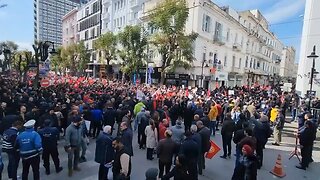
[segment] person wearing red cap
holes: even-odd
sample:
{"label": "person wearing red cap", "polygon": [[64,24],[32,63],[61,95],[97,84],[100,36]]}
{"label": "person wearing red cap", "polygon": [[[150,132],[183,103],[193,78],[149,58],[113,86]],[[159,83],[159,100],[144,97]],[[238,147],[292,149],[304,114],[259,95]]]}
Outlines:
{"label": "person wearing red cap", "polygon": [[248,144],[244,144],[242,148],[242,155],[240,159],[240,165],[235,168],[232,180],[256,180],[257,178],[257,172],[258,162],[257,158],[254,154],[254,149],[250,146]]}

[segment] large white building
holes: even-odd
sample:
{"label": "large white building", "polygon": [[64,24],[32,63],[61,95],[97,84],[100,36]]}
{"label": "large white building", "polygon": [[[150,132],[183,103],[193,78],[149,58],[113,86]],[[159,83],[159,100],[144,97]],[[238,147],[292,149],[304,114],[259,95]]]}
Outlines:
{"label": "large white building", "polygon": [[[274,77],[280,73],[280,63],[283,56],[282,53],[284,46],[280,40],[269,30],[267,21],[258,10],[251,10],[238,12],[229,7],[220,7],[209,0],[188,0],[189,11],[189,15],[186,26],[186,33],[197,32],[199,35],[194,44],[194,52],[195,60],[191,69],[187,70],[181,68],[177,68],[175,73],[167,74],[166,79],[166,83],[178,85],[202,86],[212,88],[217,81],[221,85],[230,86],[251,84],[256,84],[267,85],[274,81]],[[116,33],[122,30],[125,26],[130,25],[143,24],[149,31],[152,35],[153,30],[147,27],[148,21],[148,13],[158,4],[163,0],[92,0],[80,8],[77,13],[78,34],[79,40],[83,40],[89,51],[93,49],[93,44],[94,40],[104,33],[111,31]],[[160,57],[156,50],[150,48],[151,58],[154,68],[161,67],[161,62]],[[92,50],[91,62],[94,64],[98,63],[97,54]],[[214,66],[217,71],[211,71]],[[201,65],[206,65],[207,63],[208,67]]]}
{"label": "large white building", "polygon": [[282,56],[280,64],[280,70],[279,75],[285,79],[296,78],[297,74],[297,67],[298,67],[296,63],[295,62],[295,56],[296,52],[294,48],[295,47],[285,47],[282,52]]}
{"label": "large white building", "polygon": [[34,41],[50,41],[54,42],[58,46],[62,45],[62,17],[70,11],[76,7],[80,5],[81,0],[34,0]]}
{"label": "large white building", "polygon": [[[186,33],[197,32],[199,35],[194,45],[195,49],[194,54],[196,59],[193,63],[193,67],[189,70],[178,68],[174,75],[167,76],[167,82],[173,82],[177,85],[186,84],[193,86],[200,86],[212,88],[216,81],[221,85],[232,86],[258,83],[268,85],[275,74],[279,74],[279,64],[281,60],[283,45],[277,38],[268,28],[268,23],[261,13],[257,10],[244,11],[239,13],[229,7],[220,7],[208,0],[195,0],[188,1],[189,11],[189,15],[186,26]],[[158,0],[150,0],[145,3],[144,14],[147,17],[149,11],[153,9],[159,2]],[[159,56],[155,56],[155,66],[160,66],[161,64]],[[218,70],[214,73],[210,73],[210,69],[216,65]],[[185,74],[182,77],[188,77],[188,79],[181,80],[181,74]],[[204,60],[209,67],[202,66]],[[214,62],[222,62],[219,64],[215,65]],[[202,67],[204,76],[202,81]]]}
{"label": "large white building", "polygon": [[[319,33],[320,25],[320,13],[319,9],[320,5],[320,0],[306,0],[303,29],[300,52],[299,65],[298,72],[296,89],[297,93],[302,96],[306,95],[307,91],[310,87],[310,75],[312,64],[312,59],[308,59],[307,56],[309,56],[313,50],[313,46],[317,46],[316,54],[320,56],[320,37]],[[317,73],[313,82],[313,88],[316,92],[316,96],[320,98],[320,77]],[[315,68],[318,73],[320,70],[320,58],[316,59]]]}
{"label": "large white building", "polygon": [[78,42],[79,41],[77,25],[77,15],[78,9],[76,8],[66,14],[62,19],[62,27],[63,31],[62,36],[62,43],[63,47],[65,47]]}

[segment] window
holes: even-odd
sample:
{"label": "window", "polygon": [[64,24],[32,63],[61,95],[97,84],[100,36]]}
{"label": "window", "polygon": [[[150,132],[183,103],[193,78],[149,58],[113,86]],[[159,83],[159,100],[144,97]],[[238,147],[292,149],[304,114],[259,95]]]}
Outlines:
{"label": "window", "polygon": [[256,64],[258,70],[260,67],[260,63],[261,62],[257,61],[257,66]]}
{"label": "window", "polygon": [[251,57],[250,64],[250,68],[252,68],[253,59]]}
{"label": "window", "polygon": [[253,69],[256,69],[256,59],[254,59],[253,64]]}
{"label": "window", "polygon": [[88,30],[86,30],[85,33],[85,40],[89,39],[88,38]]}
{"label": "window", "polygon": [[85,12],[85,16],[88,16],[89,14],[89,7],[86,7]]}
{"label": "window", "polygon": [[242,62],[242,58],[240,58],[239,61],[239,68],[241,68]]}
{"label": "window", "polygon": [[134,19],[138,18],[138,12],[135,12],[134,15]]}
{"label": "window", "polygon": [[121,0],[121,10],[123,8],[124,2],[125,1]]}
{"label": "window", "polygon": [[211,20],[210,16],[204,15],[203,16],[203,21],[202,30],[206,32],[210,32]]}
{"label": "window", "polygon": [[119,21],[121,22],[119,23],[121,27],[122,25],[122,18],[121,16]]}
{"label": "window", "polygon": [[235,63],[236,57],[234,55],[232,58],[232,67],[235,67]]}
{"label": "window", "polygon": [[247,69],[248,65],[248,56],[246,56],[245,66]]}
{"label": "window", "polygon": [[230,28],[228,28],[227,33],[227,35],[226,40],[229,41],[230,35]]}
{"label": "window", "polygon": [[223,27],[221,23],[217,22],[216,23],[215,30],[215,34],[214,35],[215,39],[219,39],[222,40],[222,31]]}
{"label": "window", "polygon": [[225,56],[224,59],[224,65],[226,68],[227,64],[227,56]]}
{"label": "window", "polygon": [[235,38],[234,44],[235,42],[235,45],[238,41],[238,33],[236,33]]}

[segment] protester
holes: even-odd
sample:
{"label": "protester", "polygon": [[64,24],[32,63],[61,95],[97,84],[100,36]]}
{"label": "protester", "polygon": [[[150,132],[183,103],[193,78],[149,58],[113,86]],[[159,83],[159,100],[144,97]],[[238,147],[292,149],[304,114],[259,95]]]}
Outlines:
{"label": "protester", "polygon": [[295,166],[300,169],[306,170],[311,162],[312,150],[313,143],[315,139],[314,130],[314,124],[311,122],[313,121],[306,121],[305,124],[305,129],[301,132],[298,135],[301,151],[302,160],[300,164],[300,166]]}
{"label": "protester", "polygon": [[156,147],[157,147],[158,139],[158,131],[153,120],[150,120],[150,124],[145,128],[146,141],[147,153],[147,159],[149,160],[153,160],[153,152]]}
{"label": "protester", "polygon": [[128,127],[127,121],[123,121],[120,125],[121,135],[121,143],[123,144],[127,151],[130,156],[133,156],[133,148],[132,144],[133,134],[131,129],[129,128]]}
{"label": "protester", "polygon": [[167,119],[163,119],[161,123],[160,121],[159,128],[159,141],[166,138],[165,133],[168,127],[169,127],[169,123],[168,123]]}
{"label": "protester", "polygon": [[245,144],[242,148],[242,154],[243,154],[240,159],[240,165],[237,167],[236,168],[233,175],[232,180],[256,180],[257,178],[257,159],[255,155],[254,156],[254,151],[252,147],[249,145]]}
{"label": "protester", "polygon": [[112,143],[113,148],[116,150],[115,154],[115,158],[113,164],[113,170],[112,168],[114,180],[130,180],[131,168],[131,158],[130,154],[126,149],[124,145],[121,140],[121,138],[117,137]]}
{"label": "protester", "polygon": [[181,154],[177,156],[175,162],[176,162],[176,166],[167,174],[160,179],[163,180],[170,180],[173,176],[174,180],[185,180],[189,179],[191,180],[193,178],[189,172],[188,171],[188,165],[187,158],[182,154]]}
{"label": "protester", "polygon": [[231,113],[227,113],[225,116],[225,119],[223,123],[221,131],[223,146],[223,150],[224,154],[221,156],[219,157],[226,159],[228,155],[228,158],[231,158],[231,144],[233,133],[235,130],[235,124],[232,120],[231,117]]}
{"label": "protester", "polygon": [[197,142],[195,142],[192,138],[192,133],[189,131],[188,130],[185,134],[186,138],[181,145],[180,152],[182,154],[187,158],[188,169],[190,174],[191,179],[197,180],[198,178],[197,162],[198,160],[199,154],[200,154]]}
{"label": "protester", "polygon": [[196,124],[199,135],[200,133],[201,139],[201,151],[199,157],[200,155],[198,162],[198,170],[200,175],[202,175],[202,170],[205,169],[205,152],[206,154],[209,150],[211,145],[210,142],[210,130],[209,128],[204,126],[202,122],[203,121],[198,121]]}
{"label": "protester", "polygon": [[159,141],[157,148],[157,153],[159,157],[159,178],[163,178],[162,177],[165,169],[165,174],[168,174],[170,170],[172,163],[172,159],[177,147],[176,143],[171,139],[172,134],[171,130],[166,130],[165,133],[166,138]]}
{"label": "protester", "polygon": [[82,136],[81,121],[81,117],[79,116],[74,116],[72,120],[72,123],[67,127],[66,132],[65,138],[66,142],[65,149],[67,151],[68,155],[68,175],[70,178],[73,174],[73,170],[78,171],[82,170],[78,167],[78,166],[80,155],[80,149]]}
{"label": "protester", "polygon": [[114,156],[115,156],[113,147],[112,146],[113,139],[111,134],[112,130],[112,126],[108,125],[103,128],[103,132],[100,133],[96,141],[95,158],[95,162],[99,163],[99,180],[104,180],[108,179],[108,174],[109,170],[111,167],[114,160]]}
{"label": "protester", "polygon": [[281,139],[282,133],[283,127],[284,129],[285,118],[281,112],[281,110],[279,109],[277,110],[278,114],[277,112],[277,117],[274,123],[274,130],[273,134],[275,142],[273,143],[272,144],[272,145],[279,146],[280,146]]}
{"label": "protester", "polygon": [[210,131],[212,136],[215,136],[216,124],[218,113],[218,111],[217,106],[216,108],[214,101],[211,105],[211,109],[210,109],[208,117],[209,117],[210,121]]}

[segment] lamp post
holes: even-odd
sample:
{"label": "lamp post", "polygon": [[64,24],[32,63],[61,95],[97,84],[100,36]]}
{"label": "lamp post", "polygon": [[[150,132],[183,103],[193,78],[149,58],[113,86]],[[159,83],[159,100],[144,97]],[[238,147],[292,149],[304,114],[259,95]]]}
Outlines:
{"label": "lamp post", "polygon": [[311,110],[311,99],[312,95],[311,91],[312,93],[313,84],[313,80],[314,76],[313,78],[315,71],[315,59],[319,57],[320,56],[316,55],[316,47],[314,44],[313,49],[313,50],[309,56],[307,56],[308,59],[312,59],[313,60],[310,74],[310,88],[308,96],[309,98],[309,110]]}
{"label": "lamp post", "polygon": [[[33,44],[33,48],[35,52],[35,54],[34,59],[30,62],[29,67],[30,68],[36,68],[36,75],[33,84],[33,86],[36,90],[38,87],[40,70],[39,66],[41,60],[41,62],[42,62],[46,60],[48,57],[49,53],[53,55],[57,53],[55,50],[54,46],[54,42],[50,41],[47,41],[43,42],[39,42],[38,44],[34,45]],[[51,44],[53,48],[52,49],[50,52],[47,52]]]}

